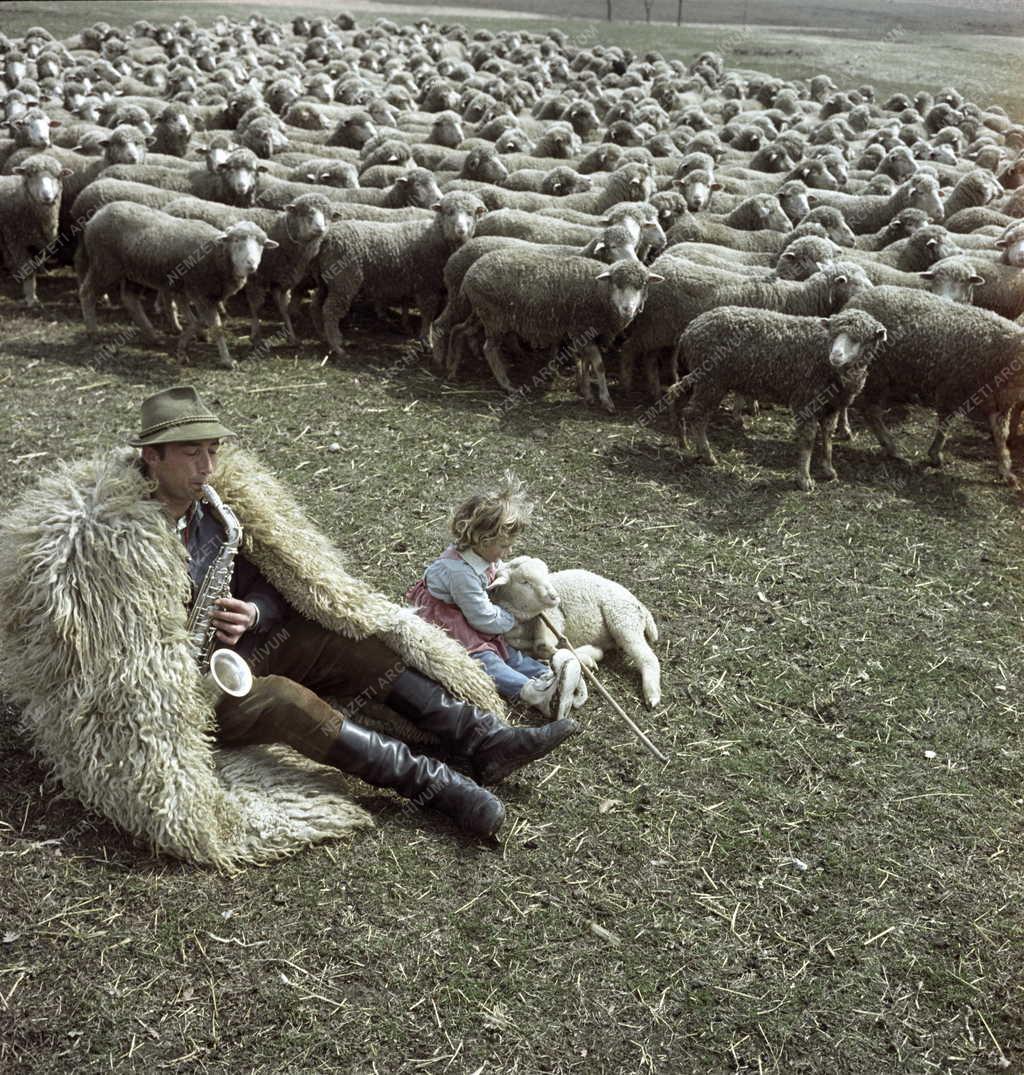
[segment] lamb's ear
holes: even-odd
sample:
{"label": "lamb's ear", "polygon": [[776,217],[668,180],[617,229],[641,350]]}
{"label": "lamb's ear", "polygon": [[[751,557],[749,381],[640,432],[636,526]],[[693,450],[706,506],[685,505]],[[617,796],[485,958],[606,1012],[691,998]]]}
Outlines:
{"label": "lamb's ear", "polygon": [[488,209],[486,205],[481,205],[475,206],[474,212],[475,216],[479,217],[487,213]]}
{"label": "lamb's ear", "polygon": [[926,270],[918,273],[919,276],[924,279],[929,280],[933,279],[935,275],[933,270]]}
{"label": "lamb's ear", "polygon": [[73,169],[67,167],[63,167],[60,172],[59,175],[60,178],[66,178],[74,174]]}
{"label": "lamb's ear", "polygon": [[723,185],[716,181],[714,181],[709,184],[709,190],[714,191],[723,190]]}
{"label": "lamb's ear", "polygon": [[407,175],[403,175],[398,177],[394,180],[394,185],[402,184],[403,185],[407,183],[410,177]]}
{"label": "lamb's ear", "polygon": [[981,285],[985,283],[984,277],[976,273],[971,275],[968,279],[968,283],[972,285],[977,286]]}
{"label": "lamb's ear", "polygon": [[284,212],[294,211],[297,207],[295,202],[290,202],[283,207]]}
{"label": "lamb's ear", "polygon": [[594,247],[593,252],[594,254],[598,254],[603,250],[607,249],[607,244],[603,240],[599,240]]}
{"label": "lamb's ear", "polygon": [[815,205],[819,203],[818,197],[812,193],[808,193],[807,200],[809,205]]}
{"label": "lamb's ear", "polygon": [[275,249],[279,247],[279,242],[269,239],[264,242],[264,249]]}
{"label": "lamb's ear", "polygon": [[51,119],[49,122],[49,126],[52,128],[61,126],[63,121]]}
{"label": "lamb's ear", "polygon": [[874,339],[878,342],[883,342],[887,340],[887,330],[884,326],[880,326],[875,332]]}
{"label": "lamb's ear", "polygon": [[1009,241],[1006,237],[1001,237],[994,242],[995,247],[1000,249],[1004,248],[1009,245]]}
{"label": "lamb's ear", "polygon": [[611,275],[610,271],[604,271],[595,278],[598,280],[602,280],[610,277]]}
{"label": "lamb's ear", "polygon": [[648,283],[654,283],[663,282],[666,277],[652,272],[648,274]]}
{"label": "lamb's ear", "polygon": [[19,164],[12,169],[12,174],[23,174],[26,172],[26,168],[24,164]]}
{"label": "lamb's ear", "polygon": [[780,256],[780,260],[788,259],[792,259],[796,256],[793,251],[789,250],[785,250]]}
{"label": "lamb's ear", "polygon": [[441,208],[441,202],[437,201],[430,206],[431,211],[439,211]]}
{"label": "lamb's ear", "polygon": [[485,587],[486,590],[491,590],[507,584],[510,580],[510,575],[506,572],[497,575],[492,582],[488,583]]}
{"label": "lamb's ear", "polygon": [[268,166],[263,164],[256,166],[256,173],[268,173]]}
{"label": "lamb's ear", "polygon": [[820,323],[824,328],[828,329],[830,326],[830,318],[826,317],[819,318]]}

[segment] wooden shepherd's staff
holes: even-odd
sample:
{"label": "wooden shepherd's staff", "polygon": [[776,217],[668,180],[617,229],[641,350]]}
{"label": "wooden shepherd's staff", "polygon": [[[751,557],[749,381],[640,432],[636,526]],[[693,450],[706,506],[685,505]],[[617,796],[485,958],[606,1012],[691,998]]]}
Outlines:
{"label": "wooden shepherd's staff", "polygon": [[[602,696],[613,708],[643,745],[653,756],[663,762],[669,761],[652,742],[647,736],[610,695],[594,674],[584,663],[580,660],[581,670]],[[579,660],[578,654],[564,634],[557,629],[542,611],[539,615],[546,627],[554,634],[559,645],[566,648]]]}

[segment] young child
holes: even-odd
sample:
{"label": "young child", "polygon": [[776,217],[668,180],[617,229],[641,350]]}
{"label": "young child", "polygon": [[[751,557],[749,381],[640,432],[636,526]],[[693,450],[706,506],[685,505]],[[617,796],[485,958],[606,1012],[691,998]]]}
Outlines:
{"label": "young child", "polygon": [[509,555],[513,541],[527,525],[534,506],[526,499],[523,483],[508,473],[502,485],[494,491],[475,494],[456,508],[450,525],[454,542],[426,568],[423,578],[407,590],[406,598],[425,620],[443,628],[481,662],[503,698],[520,699],[553,719],[561,719],[570,709],[586,702],[587,692],[578,660],[568,650],[558,650],[552,658],[551,667],[513,648],[501,636],[516,625],[515,616],[491,602],[487,591],[500,576],[503,556]]}

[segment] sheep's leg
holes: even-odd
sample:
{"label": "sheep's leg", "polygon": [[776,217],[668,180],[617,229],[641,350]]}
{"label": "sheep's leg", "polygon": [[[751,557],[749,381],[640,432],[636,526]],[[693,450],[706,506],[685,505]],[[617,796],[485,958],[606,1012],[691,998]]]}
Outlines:
{"label": "sheep's leg", "polygon": [[1000,411],[992,411],[988,417],[998,466],[1001,477],[1013,487],[1019,489],[1021,484],[1012,471],[1012,462],[1007,442],[1009,436],[1011,412],[1007,409]]}
{"label": "sheep's leg", "polygon": [[625,622],[617,622],[608,618],[606,613],[606,620],[609,632],[615,642],[623,652],[630,664],[640,672],[644,698],[648,708],[655,708],[661,702],[660,663],[657,656],[646,640],[644,633],[644,625],[642,619],[631,617]]}
{"label": "sheep's leg", "polygon": [[818,424],[814,418],[797,422],[796,439],[799,454],[796,475],[796,484],[803,491],[810,491],[815,486],[810,474],[810,463],[814,448]]}
{"label": "sheep's leg", "polygon": [[885,425],[881,407],[874,405],[866,408],[865,414],[868,424],[886,455],[893,460],[901,460],[902,458],[890,433]]}
{"label": "sheep's leg", "polygon": [[235,367],[235,362],[231,357],[227,347],[225,327],[221,315],[221,308],[218,304],[205,310],[201,308],[199,312],[200,319],[209,329],[215,341],[219,357],[219,363],[222,368],[231,369]]}
{"label": "sheep's leg", "polygon": [[574,650],[581,664],[582,665],[592,670],[596,670],[598,664],[604,655],[604,651],[600,647],[589,645],[574,646]]}
{"label": "sheep's leg", "polygon": [[514,389],[508,376],[507,370],[499,343],[488,334],[485,338],[483,350],[485,358],[500,387],[510,394],[514,393]]}
{"label": "sheep's leg", "polygon": [[322,306],[322,314],[323,332],[333,353],[338,356],[345,356],[345,346],[340,329],[340,322],[348,315],[355,292],[331,288]]}
{"label": "sheep's leg", "polygon": [[23,304],[28,308],[36,308],[42,305],[37,296],[36,289],[36,271],[27,271],[22,280]]}
{"label": "sheep's leg", "polygon": [[1012,407],[1009,431],[1010,439],[1016,439],[1020,434],[1020,420],[1023,413],[1024,415],[1024,402],[1018,402]]}
{"label": "sheep's leg", "polygon": [[430,336],[430,327],[437,315],[440,304],[440,296],[437,292],[431,291],[416,295],[416,303],[420,311],[421,318],[419,338],[425,342],[429,342]]}
{"label": "sheep's leg", "polygon": [[575,375],[577,395],[587,404],[592,403],[592,392],[591,371],[586,351],[584,350],[575,358]]}
{"label": "sheep's leg", "polygon": [[821,418],[819,425],[821,454],[819,470],[820,476],[826,480],[836,480],[837,475],[832,462],[832,445],[838,419],[838,411]]}
{"label": "sheep's leg", "polygon": [[834,435],[834,439],[845,441],[853,439],[853,433],[849,419],[849,408],[845,406],[840,409],[838,420],[838,429]]}
{"label": "sheep's leg", "polygon": [[290,289],[282,287],[274,287],[271,292],[279,314],[282,320],[287,342],[292,345],[297,345],[300,341],[295,331],[291,314],[292,306],[290,300],[291,294]]}
{"label": "sheep's leg", "polygon": [[[717,460],[708,441],[707,432],[709,416],[709,410],[702,406],[695,406],[693,400],[684,411],[684,428],[688,427],[693,432],[698,458],[708,465],[716,465]],[[681,436],[682,444],[685,448],[685,432]]]}
{"label": "sheep's leg", "polygon": [[259,314],[265,304],[267,289],[251,278],[245,286],[244,293],[250,313],[250,343],[254,347],[260,343],[262,335]]}
{"label": "sheep's leg", "polygon": [[97,294],[95,286],[94,275],[91,270],[86,270],[79,283],[79,300],[87,334],[91,336],[95,335],[98,329],[96,312]]}
{"label": "sheep's leg", "polygon": [[951,413],[939,412],[934,436],[927,453],[927,461],[930,466],[941,467],[944,463],[942,452],[946,440],[948,436]]}
{"label": "sheep's leg", "polygon": [[182,325],[179,317],[176,303],[172,294],[167,289],[162,289],[157,292],[153,305],[154,311],[164,317],[171,333],[177,335],[182,332]]}
{"label": "sheep's leg", "polygon": [[639,351],[628,339],[621,347],[619,351],[620,367],[619,377],[623,392],[629,394],[633,387],[636,359]]}
{"label": "sheep's leg", "polygon": [[602,355],[599,347],[594,343],[589,343],[581,355],[581,361],[585,363],[588,370],[593,374],[596,381],[599,400],[607,413],[615,414],[615,407],[610,397],[607,382]]}
{"label": "sheep's leg", "polygon": [[141,329],[150,344],[160,344],[160,338],[144,309],[141,300],[141,296],[128,285],[126,281],[121,284],[121,302],[134,321]]}

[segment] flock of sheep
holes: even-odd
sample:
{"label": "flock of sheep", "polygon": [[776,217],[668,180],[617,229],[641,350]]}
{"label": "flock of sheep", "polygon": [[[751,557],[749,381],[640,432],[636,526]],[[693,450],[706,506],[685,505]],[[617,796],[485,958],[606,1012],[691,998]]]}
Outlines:
{"label": "flock of sheep", "polygon": [[99,22],[65,42],[36,27],[16,41],[0,35],[1,105],[10,137],[0,141],[0,246],[26,303],[36,304],[36,275],[48,264],[74,264],[85,328],[95,334],[101,297],[121,303],[147,341],[160,342],[154,319],[176,334],[178,356],[204,331],[231,365],[222,319],[239,293],[246,299],[252,343],[263,340],[268,292],[281,324],[270,340],[298,343],[297,325],[343,355],[345,322],[354,303],[417,310],[435,368],[452,377],[466,360],[484,360],[507,392],[523,363],[575,364],[580,395],[614,411],[604,362],[611,359],[623,394],[640,378],[656,409],[672,407],[684,439],[693,433],[701,459],[714,463],[706,425],[724,396],[788,404],[796,415],[800,488],[812,487],[811,471],[832,479],[832,436],[849,436],[847,407],[861,410],[886,454],[897,455],[882,414],[890,404],[922,403],[939,417],[928,459],[938,466],[950,421],[964,415],[988,420],[1001,476],[1015,486],[1008,443],[1024,391],[1024,130],[1001,109],[970,102],[954,89],[877,99],[871,85],[842,91],[824,74],[804,82],[726,68],[719,55],[705,52],[690,64],[613,47],[575,45],[563,32],[476,31],[422,21],[402,28],[383,18],[361,28],[341,13],[333,20],[297,17],[286,28],[258,15],[199,28],[188,16],[158,27],[144,19],[123,30]]}

